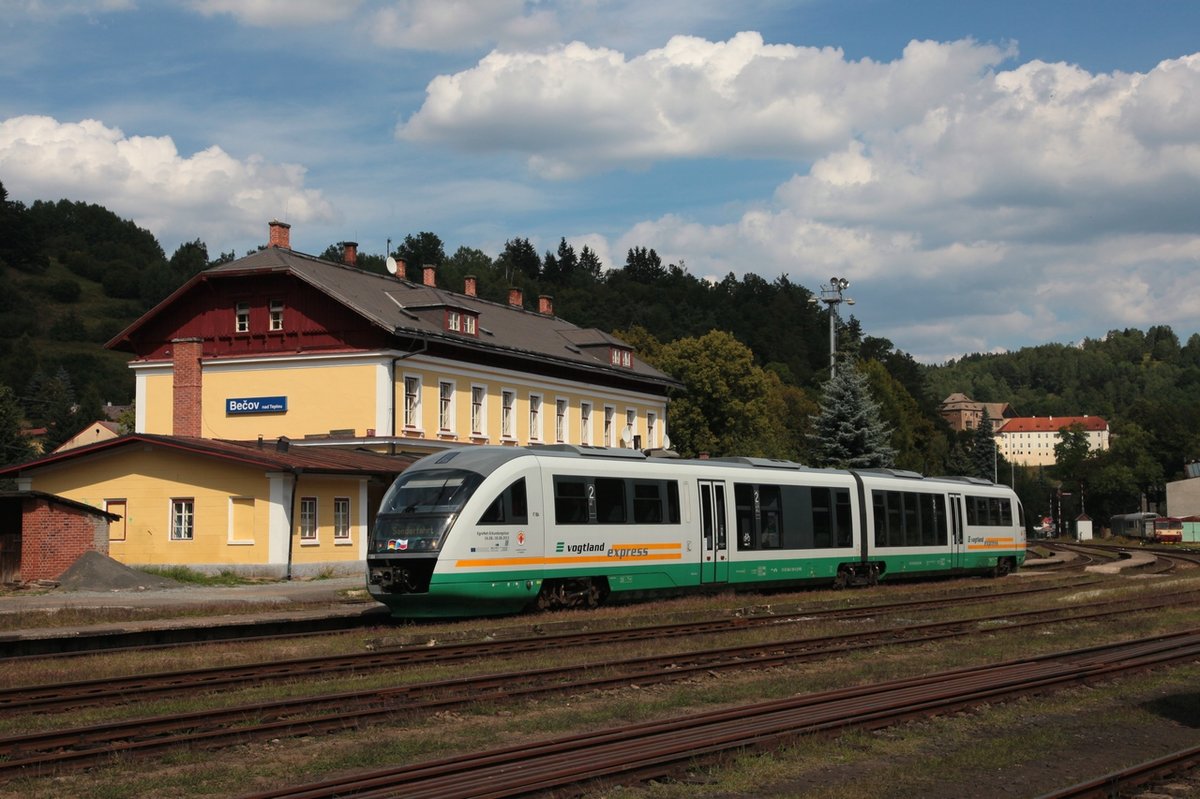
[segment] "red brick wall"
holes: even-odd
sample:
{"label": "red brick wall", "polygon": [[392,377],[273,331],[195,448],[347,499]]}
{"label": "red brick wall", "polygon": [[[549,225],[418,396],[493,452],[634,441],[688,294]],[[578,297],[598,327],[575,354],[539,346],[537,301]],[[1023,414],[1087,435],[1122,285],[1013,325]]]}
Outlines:
{"label": "red brick wall", "polygon": [[108,555],[108,529],[105,517],[78,509],[54,504],[40,498],[29,498],[23,503],[21,564],[20,579],[25,582],[40,579],[56,579],[86,551],[95,550]]}
{"label": "red brick wall", "polygon": [[202,340],[198,338],[172,340],[173,352],[173,435],[200,438],[201,434],[201,409],[202,381],[201,370]]}

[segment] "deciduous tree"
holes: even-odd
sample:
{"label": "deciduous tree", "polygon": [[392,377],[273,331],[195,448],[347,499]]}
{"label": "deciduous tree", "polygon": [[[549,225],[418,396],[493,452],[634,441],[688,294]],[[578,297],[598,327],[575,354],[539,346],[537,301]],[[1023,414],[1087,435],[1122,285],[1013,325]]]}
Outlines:
{"label": "deciduous tree", "polygon": [[669,419],[673,448],[686,455],[710,454],[716,456],[736,455],[786,458],[789,454],[782,418],[787,411],[766,372],[755,364],[750,350],[726,331],[711,331],[702,337],[679,339],[663,346],[657,358],[657,366],[684,383],[686,390],[672,394]]}

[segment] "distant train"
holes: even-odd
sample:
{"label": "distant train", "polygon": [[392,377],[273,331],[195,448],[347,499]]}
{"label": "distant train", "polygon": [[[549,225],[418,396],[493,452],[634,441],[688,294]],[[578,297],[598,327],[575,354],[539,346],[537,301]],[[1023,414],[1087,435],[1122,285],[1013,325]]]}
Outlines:
{"label": "distant train", "polygon": [[1180,543],[1183,539],[1183,519],[1163,517],[1151,512],[1141,512],[1129,514],[1115,515],[1110,518],[1110,528],[1113,535],[1138,539],[1145,542],[1166,543]]}
{"label": "distant train", "polygon": [[786,461],[743,458],[692,460],[649,457],[635,450],[565,445],[527,447],[482,446],[458,448],[423,458],[400,475],[386,494],[372,532],[367,561],[369,592],[399,617],[475,616],[514,613],[527,608],[593,607],[611,598],[690,590],[873,584],[881,580],[934,575],[1007,574],[1024,562],[1026,542],[1022,506],[1010,488],[971,478],[929,478],[898,470],[817,470]]}

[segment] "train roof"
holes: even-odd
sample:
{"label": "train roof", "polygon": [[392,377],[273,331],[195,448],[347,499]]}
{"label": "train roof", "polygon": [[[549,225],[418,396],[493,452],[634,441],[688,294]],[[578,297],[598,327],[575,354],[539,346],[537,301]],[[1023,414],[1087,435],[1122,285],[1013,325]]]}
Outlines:
{"label": "train roof", "polygon": [[895,478],[926,482],[943,482],[963,484],[979,487],[1007,488],[979,478],[946,476],[925,477],[917,472],[897,469],[870,469],[852,470],[824,469],[806,466],[789,460],[749,457],[729,457],[702,459],[683,459],[668,451],[654,450],[647,453],[632,449],[568,444],[546,444],[548,445],[509,446],[489,445],[460,447],[427,456],[414,465],[423,468],[462,468],[486,474],[515,459],[529,456],[577,461],[590,460],[604,460],[646,463],[665,462],[687,468],[719,466],[750,470],[774,469],[815,474]]}

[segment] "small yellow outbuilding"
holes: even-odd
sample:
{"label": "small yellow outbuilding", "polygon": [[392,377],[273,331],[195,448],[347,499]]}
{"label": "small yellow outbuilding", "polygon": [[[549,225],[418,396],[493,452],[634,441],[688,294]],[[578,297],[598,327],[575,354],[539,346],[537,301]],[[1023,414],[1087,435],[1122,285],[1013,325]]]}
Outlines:
{"label": "small yellow outbuilding", "polygon": [[[298,577],[362,573],[370,529],[382,495],[397,475],[413,462],[410,458],[278,440],[246,442],[141,434],[134,434],[60,452],[0,471],[0,477],[15,478],[19,490],[44,492],[97,508],[120,518],[109,522],[106,554],[130,566],[181,565],[201,571],[275,577]],[[55,530],[23,529],[22,535],[52,539]]]}

